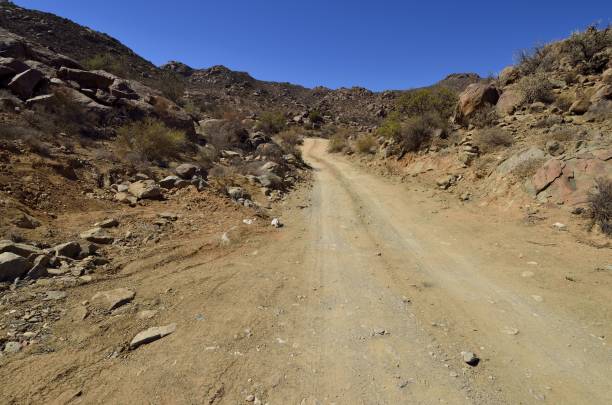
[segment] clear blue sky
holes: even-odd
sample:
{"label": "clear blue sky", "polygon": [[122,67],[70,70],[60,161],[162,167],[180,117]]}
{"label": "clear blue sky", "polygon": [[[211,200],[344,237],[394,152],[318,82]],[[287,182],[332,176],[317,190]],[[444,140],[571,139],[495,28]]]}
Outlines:
{"label": "clear blue sky", "polygon": [[612,18],[612,0],[529,0],[489,1],[381,0],[376,1],[346,0],[213,0],[177,0],[171,1],[149,0],[15,0],[20,6],[52,12],[115,37],[145,58],[158,65],[174,58],[194,67],[207,67],[221,63],[235,70],[247,71],[257,79],[292,82],[310,87],[323,85],[331,88],[361,86],[375,90],[409,88],[432,84],[452,72],[474,72],[484,75],[498,72],[505,66],[512,63],[515,52],[535,44],[565,37],[572,31],[597,21],[608,23]]}

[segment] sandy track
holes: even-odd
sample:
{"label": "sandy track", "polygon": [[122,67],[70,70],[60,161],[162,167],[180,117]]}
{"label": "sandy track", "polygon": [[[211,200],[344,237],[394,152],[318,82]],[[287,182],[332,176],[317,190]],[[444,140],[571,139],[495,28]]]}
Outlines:
{"label": "sandy track", "polygon": [[[119,279],[74,295],[73,302],[88,298],[96,289],[129,286],[137,291],[137,303],[148,303],[161,311],[155,319],[140,322],[129,312],[98,320],[57,326],[70,344],[55,353],[19,358],[5,365],[0,374],[13,382],[3,387],[3,397],[17,403],[57,401],[79,403],[243,403],[249,394],[271,404],[326,404],[537,403],[612,404],[612,354],[606,342],[611,330],[610,274],[592,270],[607,263],[609,252],[575,244],[568,235],[559,235],[459,209],[444,210],[424,193],[374,176],[325,151],[325,140],[306,140],[304,157],[314,167],[314,185],[294,195],[284,211],[285,229],[244,239],[240,248],[215,253],[203,248],[203,240],[181,241],[127,267]],[[115,357],[107,354],[146,326],[167,324],[177,322],[177,332],[161,340]],[[459,352],[471,350],[483,360],[476,368],[464,364]],[[554,240],[554,247],[540,247],[527,240]],[[564,276],[570,272],[575,281],[569,283]]]}

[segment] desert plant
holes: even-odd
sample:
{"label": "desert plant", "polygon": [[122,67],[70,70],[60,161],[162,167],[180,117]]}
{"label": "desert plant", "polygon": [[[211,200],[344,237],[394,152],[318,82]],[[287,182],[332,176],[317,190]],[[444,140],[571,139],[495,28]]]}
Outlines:
{"label": "desert plant", "polygon": [[539,158],[533,158],[524,161],[516,166],[513,170],[512,173],[515,177],[522,180],[523,179],[529,178],[534,176],[538,169],[542,167],[546,160]]}
{"label": "desert plant", "polygon": [[301,133],[295,129],[291,128],[292,129],[285,130],[281,132],[277,135],[278,140],[280,141],[281,145],[287,145],[294,146],[303,144],[303,137]]}
{"label": "desert plant", "polygon": [[474,140],[480,151],[484,153],[489,153],[501,147],[508,147],[512,145],[513,141],[512,135],[508,132],[502,129],[494,127],[492,128],[482,129],[476,132]]}
{"label": "desert plant", "polygon": [[345,151],[348,147],[348,138],[349,134],[347,130],[343,129],[339,129],[330,137],[327,149],[329,153],[336,153]]}
{"label": "desert plant", "polygon": [[82,61],[82,65],[88,70],[103,70],[121,77],[130,78],[130,70],[129,63],[124,56],[108,54],[97,54],[92,57]]}
{"label": "desert plant", "polygon": [[150,161],[162,161],[168,158],[176,157],[185,144],[185,135],[182,131],[170,129],[160,121],[148,117],[146,120],[129,123],[117,129],[117,143],[126,155],[130,152],[139,156],[143,159]]}
{"label": "desert plant", "polygon": [[356,138],[355,145],[356,151],[360,153],[365,154],[373,153],[377,144],[376,140],[374,138],[371,134],[362,134]]}
{"label": "desert plant", "polygon": [[601,29],[596,25],[591,25],[581,32],[579,31],[572,33],[569,39],[563,42],[563,51],[569,58],[571,63],[580,67],[581,72],[587,74],[599,73],[604,70],[608,62],[607,57],[599,57],[599,53],[612,46],[612,27],[609,25]]}
{"label": "desert plant", "polygon": [[608,178],[600,178],[596,180],[596,191],[590,194],[589,199],[591,217],[595,223],[599,225],[603,233],[609,236],[612,236],[612,179]]}
{"label": "desert plant", "polygon": [[420,115],[432,112],[437,112],[442,118],[448,118],[452,113],[457,101],[457,96],[453,91],[443,87],[434,87],[409,91],[401,95],[397,101],[396,106],[398,111],[408,116],[413,116]]}
{"label": "desert plant", "polygon": [[323,122],[323,118],[321,114],[318,110],[313,110],[308,113],[308,117],[312,123],[318,124]]}
{"label": "desert plant", "polygon": [[552,84],[544,74],[536,74],[522,77],[518,83],[518,87],[524,97],[525,102],[530,103],[539,101],[549,103],[553,101],[554,97],[552,92],[553,86]]}
{"label": "desert plant", "polygon": [[537,45],[531,49],[519,51],[515,57],[519,71],[524,76],[531,75],[537,72],[546,72],[552,68],[555,57],[551,49],[550,45]]}
{"label": "desert plant", "polygon": [[411,118],[403,124],[400,132],[396,139],[397,142],[401,150],[401,155],[408,152],[414,152],[418,151],[431,141],[434,131],[438,128],[441,123],[440,118],[434,114],[427,114]]}
{"label": "desert plant", "polygon": [[569,110],[575,99],[574,97],[569,94],[560,94],[555,97],[554,104],[559,109],[564,112],[569,111]]}
{"label": "desert plant", "polygon": [[262,131],[268,134],[275,134],[283,130],[286,125],[286,121],[285,116],[282,112],[274,111],[268,111],[262,113],[257,124],[257,129]]}
{"label": "desert plant", "polygon": [[394,138],[398,137],[401,132],[401,118],[399,112],[393,111],[386,117],[382,124],[377,130],[377,134],[386,138]]}
{"label": "desert plant", "polygon": [[498,116],[495,106],[487,105],[480,108],[473,113],[469,120],[470,124],[474,125],[477,128],[482,128],[491,127],[496,124],[499,117]]}
{"label": "desert plant", "polygon": [[163,71],[158,79],[152,85],[161,91],[164,96],[178,104],[184,95],[186,88],[185,79],[178,74],[170,71]]}

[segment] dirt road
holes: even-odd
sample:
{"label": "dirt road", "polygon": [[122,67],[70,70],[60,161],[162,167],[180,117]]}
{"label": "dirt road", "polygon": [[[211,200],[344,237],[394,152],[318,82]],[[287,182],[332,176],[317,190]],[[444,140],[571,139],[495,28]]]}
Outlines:
{"label": "dirt road", "polygon": [[[58,333],[64,333],[66,344],[54,353],[19,358],[2,367],[4,397],[16,403],[56,400],[60,403],[192,403],[231,404],[253,402],[275,404],[533,404],[612,404],[612,351],[607,343],[612,330],[612,315],[610,251],[577,244],[565,233],[531,228],[505,218],[495,218],[477,207],[462,208],[431,197],[431,191],[394,183],[363,171],[337,155],[328,155],[323,140],[306,140],[303,156],[314,167],[314,184],[288,200],[284,213],[285,228],[269,233],[234,237],[241,242],[238,248],[212,252],[198,236],[165,245],[149,257],[129,265],[117,280],[72,294],[69,303],[87,299],[95,290],[124,286],[137,290],[136,304],[159,311],[153,319],[137,320],[133,310],[115,314],[107,319],[59,324]],[[176,333],[136,350],[112,353],[144,327],[177,323]],[[464,364],[461,351],[473,351],[481,360],[476,367]]]}

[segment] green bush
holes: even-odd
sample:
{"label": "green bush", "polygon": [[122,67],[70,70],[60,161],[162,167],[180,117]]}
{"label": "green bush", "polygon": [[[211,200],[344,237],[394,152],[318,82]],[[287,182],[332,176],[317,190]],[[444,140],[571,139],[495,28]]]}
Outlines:
{"label": "green bush", "polygon": [[262,113],[257,124],[256,128],[270,135],[275,134],[285,129],[286,125],[286,120],[285,116],[282,112],[268,111]]}
{"label": "green bush", "polygon": [[441,118],[435,114],[431,113],[424,115],[413,117],[403,124],[399,135],[396,139],[401,149],[401,154],[408,152],[414,152],[418,151],[427,145],[431,140],[435,130],[438,129],[441,124]]}
{"label": "green bush", "polygon": [[377,130],[377,134],[386,138],[397,138],[401,132],[401,118],[398,112],[394,111],[387,116],[380,127]]}
{"label": "green bush", "polygon": [[127,152],[137,153],[143,160],[154,161],[162,161],[166,159],[176,157],[185,145],[185,134],[181,131],[170,129],[160,121],[149,118],[142,121],[133,122],[120,127],[117,131],[117,143],[120,148]]}
{"label": "green bush", "polygon": [[375,152],[375,147],[377,146],[377,142],[371,134],[361,134],[357,139],[355,143],[355,147],[357,152],[364,154],[369,154]]}
{"label": "green bush", "polygon": [[176,103],[179,103],[183,97],[185,93],[186,87],[185,79],[178,74],[170,71],[162,71],[160,78],[155,81],[151,85],[161,91],[164,96],[169,99]]}
{"label": "green bush", "polygon": [[88,70],[103,70],[124,78],[130,78],[130,69],[128,61],[123,56],[108,54],[98,54],[81,62],[83,67]]}
{"label": "green bush", "polygon": [[400,96],[396,103],[397,110],[402,113],[410,117],[425,114],[431,112],[437,112],[442,118],[447,118],[451,116],[457,102],[457,96],[453,91],[443,87],[434,87],[432,88],[420,89],[407,92]]}

